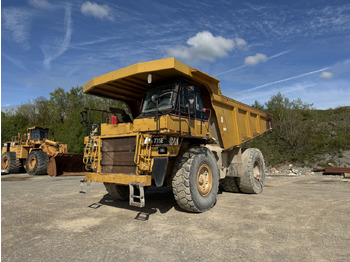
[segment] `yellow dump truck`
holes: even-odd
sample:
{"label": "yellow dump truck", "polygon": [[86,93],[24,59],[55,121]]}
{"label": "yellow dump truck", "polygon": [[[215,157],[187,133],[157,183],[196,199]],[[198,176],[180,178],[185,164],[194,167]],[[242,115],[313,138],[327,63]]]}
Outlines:
{"label": "yellow dump truck", "polygon": [[36,126],[27,129],[27,133],[22,135],[14,136],[11,142],[4,143],[2,150],[2,160],[1,169],[8,173],[17,173],[24,167],[29,175],[49,174],[51,176],[61,175],[65,172],[81,172],[85,171],[83,160],[83,155],[79,154],[74,154],[68,153],[68,148],[66,144],[62,144],[48,139],[48,135],[49,129]]}
{"label": "yellow dump truck", "polygon": [[[108,111],[102,111],[104,122],[99,126],[94,125],[93,129],[85,139],[84,163],[89,171],[85,176],[85,181],[103,182],[109,194],[116,200],[129,200],[130,205],[145,206],[144,188],[153,185],[157,187],[171,185],[176,202],[183,209],[194,212],[203,212],[213,207],[216,202],[220,182],[224,190],[233,192],[256,193],[262,192],[265,176],[265,166],[262,153],[258,149],[250,148],[244,151],[240,148],[242,144],[272,129],[272,116],[266,113],[222,95],[219,85],[219,80],[172,58],[136,64],[95,78],[84,85],[84,93],[121,101],[125,104],[123,108],[112,108]],[[91,109],[87,109],[82,113],[84,122],[91,124]]]}

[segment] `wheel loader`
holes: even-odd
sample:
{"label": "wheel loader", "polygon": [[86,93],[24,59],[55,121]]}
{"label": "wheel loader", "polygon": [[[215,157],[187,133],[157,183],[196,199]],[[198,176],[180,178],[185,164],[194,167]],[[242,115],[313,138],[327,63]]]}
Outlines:
{"label": "wheel loader", "polygon": [[[141,207],[145,206],[145,189],[150,186],[160,187],[171,186],[176,202],[182,209],[192,212],[203,212],[212,208],[216,202],[220,183],[225,191],[255,194],[262,192],[265,178],[265,166],[263,156],[259,149],[251,148],[242,151],[242,144],[272,129],[273,116],[222,95],[219,84],[219,80],[172,58],[140,63],[96,77],[83,86],[84,93],[97,96],[118,100],[124,103],[124,108],[110,108],[110,110],[101,110],[103,122],[97,126],[94,122],[94,131],[85,136],[84,162],[88,171],[85,175],[85,182],[103,182],[108,193],[116,200],[129,200],[130,205]],[[91,113],[96,109],[86,109],[82,114],[84,123],[91,125]]]}
{"label": "wheel loader", "polygon": [[24,167],[29,175],[35,175],[48,174],[51,176],[61,175],[65,172],[81,172],[85,171],[83,160],[83,156],[80,154],[72,154],[68,153],[68,149],[66,144],[62,144],[48,139],[48,135],[49,129],[36,126],[27,129],[27,133],[13,137],[11,142],[5,143],[2,148],[2,159],[1,167],[5,172],[12,173],[17,173]]}

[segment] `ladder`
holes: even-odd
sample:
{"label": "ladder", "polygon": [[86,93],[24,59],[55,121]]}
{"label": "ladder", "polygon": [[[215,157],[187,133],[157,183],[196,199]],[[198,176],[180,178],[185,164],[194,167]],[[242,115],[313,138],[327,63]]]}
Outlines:
{"label": "ladder", "polygon": [[99,141],[98,137],[90,137],[86,145],[84,150],[84,154],[83,163],[90,167],[91,169],[96,168],[97,168],[99,160]]}
{"label": "ladder", "polygon": [[137,173],[140,174],[142,170],[143,171],[150,171],[152,158],[151,160],[151,144],[152,144],[151,140],[151,136],[141,135],[139,135],[138,139],[137,148],[138,146],[137,151],[135,155],[135,162],[137,166]]}
{"label": "ladder", "polygon": [[[129,185],[129,205],[138,207],[142,207],[141,208],[145,206],[144,186],[144,183],[130,182]],[[135,189],[139,189],[139,194],[136,194]]]}

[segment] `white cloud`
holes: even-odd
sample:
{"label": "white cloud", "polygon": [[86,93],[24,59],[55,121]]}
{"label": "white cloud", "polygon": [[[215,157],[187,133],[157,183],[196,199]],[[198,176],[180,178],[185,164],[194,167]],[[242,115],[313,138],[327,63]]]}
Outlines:
{"label": "white cloud", "polygon": [[18,8],[12,7],[10,8],[4,8],[2,13],[4,21],[3,24],[4,29],[9,31],[11,35],[13,41],[17,43],[22,45],[25,50],[30,49],[29,41],[32,16],[33,16],[31,11],[25,8]]}
{"label": "white cloud", "polygon": [[94,2],[86,1],[88,2],[83,3],[81,7],[81,11],[83,15],[96,17],[102,20],[106,19],[107,20],[113,21],[114,19],[114,17],[112,13],[112,9],[107,5],[106,4],[100,5]]}
{"label": "white cloud", "polygon": [[245,58],[244,63],[247,66],[254,66],[260,63],[261,62],[263,62],[267,61],[267,56],[264,54],[258,53],[254,56],[249,56]]}
{"label": "white cloud", "polygon": [[235,40],[236,46],[239,48],[243,48],[248,45],[247,44],[247,43],[244,39],[236,37]]}
{"label": "white cloud", "polygon": [[332,79],[333,77],[333,73],[329,72],[323,72],[320,74],[320,78],[327,79]]}
{"label": "white cloud", "polygon": [[51,39],[41,46],[44,56],[44,66],[49,70],[51,66],[51,62],[63,54],[68,48],[70,44],[71,37],[73,30],[72,26],[71,11],[71,6],[67,5],[65,9],[65,14],[64,23],[65,33],[63,38],[55,38]]}
{"label": "white cloud", "polygon": [[203,31],[198,33],[194,36],[188,39],[186,43],[190,46],[183,46],[183,45],[171,47],[166,49],[167,55],[171,56],[188,61],[193,61],[191,60],[200,61],[200,60],[213,61],[219,57],[226,57],[229,51],[233,50],[235,46],[242,47],[246,45],[246,41],[241,38],[231,39],[227,39],[220,36],[213,36],[211,32],[207,31]]}
{"label": "white cloud", "polygon": [[43,9],[49,9],[53,8],[53,5],[46,0],[29,0],[29,4],[35,7]]}

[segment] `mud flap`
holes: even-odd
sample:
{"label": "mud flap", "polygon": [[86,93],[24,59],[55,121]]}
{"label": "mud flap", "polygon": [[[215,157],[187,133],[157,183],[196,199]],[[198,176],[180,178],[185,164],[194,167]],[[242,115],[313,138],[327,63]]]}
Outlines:
{"label": "mud flap", "polygon": [[154,158],[153,161],[152,171],[156,187],[161,187],[163,184],[165,179],[167,168],[168,162],[168,158]]}
{"label": "mud flap", "polygon": [[48,165],[47,170],[48,175],[53,176],[57,176],[62,175],[65,173],[85,172],[85,166],[83,162],[83,155],[81,154],[68,154],[60,153],[55,157],[51,157]]}

